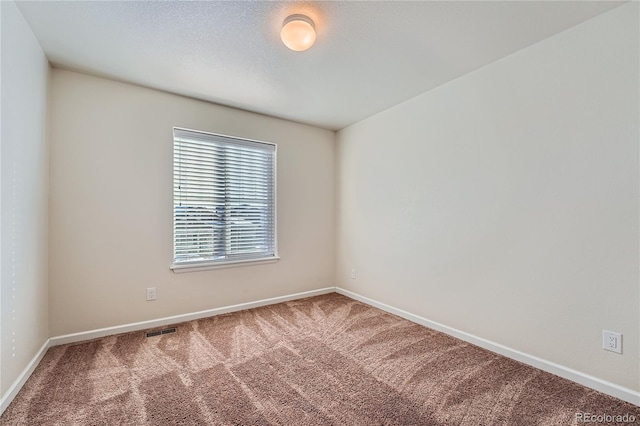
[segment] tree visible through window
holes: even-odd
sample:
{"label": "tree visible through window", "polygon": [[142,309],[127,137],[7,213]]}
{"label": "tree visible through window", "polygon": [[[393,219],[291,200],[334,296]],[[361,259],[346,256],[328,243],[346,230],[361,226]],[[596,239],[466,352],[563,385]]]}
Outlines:
{"label": "tree visible through window", "polygon": [[178,128],[174,128],[174,267],[212,265],[235,262],[276,259],[275,216],[275,160],[276,148],[274,144]]}

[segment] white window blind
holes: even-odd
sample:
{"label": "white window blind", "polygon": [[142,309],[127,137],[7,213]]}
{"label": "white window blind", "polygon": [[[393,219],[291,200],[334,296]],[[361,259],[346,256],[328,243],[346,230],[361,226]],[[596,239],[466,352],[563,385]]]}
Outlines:
{"label": "white window blind", "polygon": [[178,128],[174,129],[174,265],[224,264],[245,261],[276,259],[275,183],[276,146],[272,144]]}

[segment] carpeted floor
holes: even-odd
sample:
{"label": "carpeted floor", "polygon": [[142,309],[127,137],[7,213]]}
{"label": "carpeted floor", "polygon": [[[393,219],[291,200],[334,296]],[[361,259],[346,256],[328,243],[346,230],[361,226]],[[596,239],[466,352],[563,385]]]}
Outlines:
{"label": "carpeted floor", "polygon": [[636,416],[635,425],[640,423],[640,408],[439,333],[335,293],[179,324],[176,333],[146,338],[142,331],[51,348],[23,389],[1,417],[0,424],[7,425],[416,425],[567,425],[582,424],[576,414]]}

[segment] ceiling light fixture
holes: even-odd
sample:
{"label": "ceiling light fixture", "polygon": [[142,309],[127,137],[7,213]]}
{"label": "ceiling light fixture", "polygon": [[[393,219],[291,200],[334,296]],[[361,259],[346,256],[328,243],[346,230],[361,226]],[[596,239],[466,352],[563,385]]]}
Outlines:
{"label": "ceiling light fixture", "polygon": [[281,38],[284,44],[290,49],[296,51],[303,51],[309,49],[314,44],[316,37],[315,27],[313,21],[305,15],[297,14],[288,16],[284,21],[281,33]]}

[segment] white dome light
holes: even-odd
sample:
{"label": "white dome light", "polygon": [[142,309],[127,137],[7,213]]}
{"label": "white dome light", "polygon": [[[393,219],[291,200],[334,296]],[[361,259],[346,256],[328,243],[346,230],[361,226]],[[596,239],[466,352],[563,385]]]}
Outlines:
{"label": "white dome light", "polygon": [[316,39],[316,34],[313,21],[305,15],[296,14],[288,16],[284,21],[281,33],[281,38],[284,44],[290,49],[296,51],[303,51],[309,49],[314,43]]}

